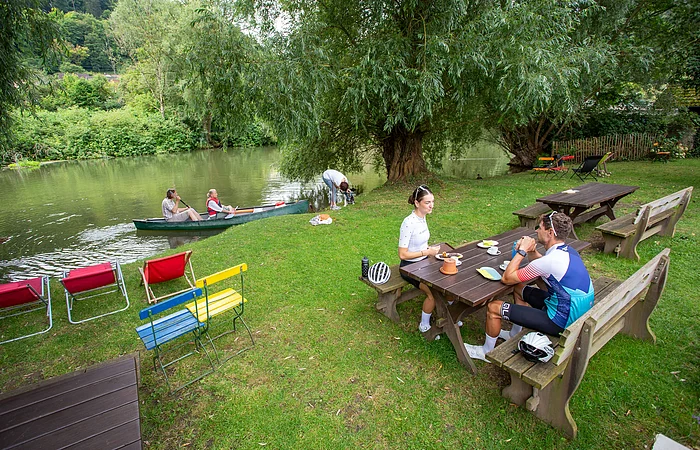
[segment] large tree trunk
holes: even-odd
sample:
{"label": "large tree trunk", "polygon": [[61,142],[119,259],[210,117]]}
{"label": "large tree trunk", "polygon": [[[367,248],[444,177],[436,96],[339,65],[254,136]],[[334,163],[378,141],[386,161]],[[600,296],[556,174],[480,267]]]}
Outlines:
{"label": "large tree trunk", "polygon": [[387,137],[382,140],[382,150],[387,172],[387,177],[389,182],[403,180],[409,177],[424,174],[427,170],[424,158],[422,152],[422,140],[423,134],[415,131],[409,131],[404,127],[397,125]]}
{"label": "large tree trunk", "polygon": [[203,130],[208,147],[213,147],[215,146],[213,141],[211,132],[212,120],[213,118],[211,113],[207,112],[204,116],[202,120],[202,124]]}
{"label": "large tree trunk", "polygon": [[510,128],[501,128],[501,136],[505,147],[514,155],[509,164],[513,166],[532,167],[537,161],[538,156],[549,151],[551,143],[556,134],[554,133],[555,125],[543,118],[538,121],[532,122],[525,126]]}

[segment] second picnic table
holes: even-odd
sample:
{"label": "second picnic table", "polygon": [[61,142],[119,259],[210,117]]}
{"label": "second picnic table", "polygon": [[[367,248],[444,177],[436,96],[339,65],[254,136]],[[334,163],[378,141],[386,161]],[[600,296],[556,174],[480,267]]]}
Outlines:
{"label": "second picnic table", "polygon": [[[486,239],[497,241],[501,251],[501,255],[489,255],[486,249],[478,247],[478,242],[473,242],[453,249],[443,243],[441,251],[462,253],[457,275],[445,275],[439,270],[444,262],[434,257],[430,257],[400,269],[402,273],[423,283],[430,287],[436,301],[435,322],[429,331],[424,334],[426,339],[433,340],[438,335],[444,332],[450,340],[461,363],[476,374],[476,366],[466,352],[458,324],[461,318],[478,310],[494,298],[511,293],[514,288],[497,281],[491,281],[481,276],[476,269],[484,266],[496,268],[506,260],[511,260],[511,250],[513,243],[523,236],[536,237],[536,230],[520,227]],[[567,238],[566,243],[578,251],[588,247],[591,243]],[[545,253],[544,247],[539,243],[537,249],[541,254]],[[452,305],[448,305],[448,301],[453,301]]]}
{"label": "second picnic table", "polygon": [[596,219],[602,215],[607,215],[611,220],[615,219],[613,208],[620,199],[636,191],[640,187],[636,186],[591,182],[572,189],[543,197],[537,199],[537,202],[544,203],[554,211],[561,212],[569,216],[574,224],[578,224]]}

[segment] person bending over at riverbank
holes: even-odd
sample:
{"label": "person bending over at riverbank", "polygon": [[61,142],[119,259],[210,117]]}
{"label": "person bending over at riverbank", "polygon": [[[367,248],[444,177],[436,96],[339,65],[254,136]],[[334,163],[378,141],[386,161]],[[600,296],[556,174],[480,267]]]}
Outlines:
{"label": "person bending over at riverbank", "polygon": [[348,180],[342,173],[336,170],[329,169],[324,172],[322,176],[323,180],[330,190],[330,210],[338,210],[341,208],[336,204],[337,192],[338,188],[341,192],[346,193],[349,188]]}
{"label": "person bending over at riverbank", "polygon": [[[537,240],[544,245],[546,252],[543,256],[536,249],[537,241],[530,237],[522,237],[516,246],[517,252],[507,267],[501,281],[507,285],[515,285],[513,293],[515,305],[498,299],[488,304],[486,323],[486,340],[483,346],[464,344],[471,358],[486,361],[485,354],[494,349],[497,338],[508,339],[515,336],[525,327],[547,334],[557,336],[568,326],[590,309],[594,302],[594,289],[588,271],[576,250],[565,244],[564,239],[574,227],[568,215],[554,212],[548,215],[540,215],[537,231]],[[540,278],[545,283],[547,290],[527,285],[532,281]],[[501,330],[502,319],[510,321],[513,325],[510,331]],[[531,260],[526,267],[519,269],[520,264],[526,256]]]}
{"label": "person bending over at riverbank", "polygon": [[[408,203],[414,206],[413,212],[403,220],[400,230],[398,253],[400,260],[400,268],[422,260],[429,256],[435,256],[439,250],[439,246],[428,247],[430,235],[425,216],[432,213],[434,202],[434,196],[427,186],[421,185],[412,192],[408,199]],[[433,295],[428,286],[402,274],[403,279],[425,293],[426,297],[422,307],[422,315],[418,330],[425,334],[431,327],[430,319],[435,306],[435,301]]]}
{"label": "person bending over at riverbank", "polygon": [[168,189],[166,193],[166,197],[162,202],[162,211],[166,222],[183,222],[188,220],[197,221],[201,220],[200,215],[193,209],[189,207],[184,208],[180,208],[179,204],[181,200],[175,189]]}
{"label": "person bending over at riverbank", "polygon": [[223,206],[218,198],[218,193],[215,188],[208,191],[206,205],[209,219],[224,218],[226,215],[235,213],[235,209],[229,205]]}

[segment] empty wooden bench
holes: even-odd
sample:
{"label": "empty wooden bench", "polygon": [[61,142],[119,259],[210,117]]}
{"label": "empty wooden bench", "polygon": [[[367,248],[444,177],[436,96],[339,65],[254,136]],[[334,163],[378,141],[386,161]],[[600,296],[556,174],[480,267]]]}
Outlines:
{"label": "empty wooden bench", "polygon": [[596,227],[603,235],[605,242],[604,253],[617,252],[618,256],[639,260],[639,256],[636,249],[638,243],[656,234],[664,236],[674,236],[676,224],[684,212],[691,198],[693,186],[682,190],[641,206],[636,213],[629,214]]}
{"label": "empty wooden bench", "polygon": [[603,277],[595,281],[595,306],[563,331],[561,338],[551,338],[555,349],[555,356],[547,363],[534,363],[527,360],[516,350],[518,341],[528,330],[524,330],[486,355],[488,360],[508,371],[511,379],[510,385],[503,389],[502,394],[512,402],[533,412],[536,416],[562,431],[571,438],[576,438],[577,427],[569,410],[569,401],[578,387],[585,373],[589,359],[619,332],[655,343],[655,336],[649,327],[648,320],[663,291],[668,271],[670,249],[665,249],[629,278],[622,282]]}
{"label": "empty wooden bench", "polygon": [[519,210],[512,213],[518,217],[520,221],[520,226],[529,228],[533,230],[538,223],[539,217],[543,214],[548,214],[552,212],[551,208],[545,204],[540,202]]}
{"label": "empty wooden bench", "polygon": [[[378,300],[375,307],[394,322],[399,322],[400,318],[396,308],[397,305],[417,297],[423,292],[408,283],[400,276],[399,265],[390,266],[391,272],[391,276],[386,283],[379,285],[375,285],[367,279],[360,277],[360,280],[377,291],[378,295]],[[403,290],[404,286],[411,286],[411,289]]]}

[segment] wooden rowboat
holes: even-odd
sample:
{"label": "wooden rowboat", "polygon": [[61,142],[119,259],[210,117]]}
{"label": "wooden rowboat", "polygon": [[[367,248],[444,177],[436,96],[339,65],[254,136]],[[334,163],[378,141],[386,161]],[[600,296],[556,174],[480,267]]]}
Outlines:
{"label": "wooden rowboat", "polygon": [[306,200],[301,200],[293,203],[287,203],[241,208],[237,209],[234,215],[227,219],[209,219],[204,215],[202,215],[203,220],[195,222],[189,220],[185,222],[166,222],[164,218],[132,219],[137,230],[184,230],[188,231],[205,230],[226,228],[231,226],[269,217],[291,214],[306,213],[309,208],[309,202]]}

